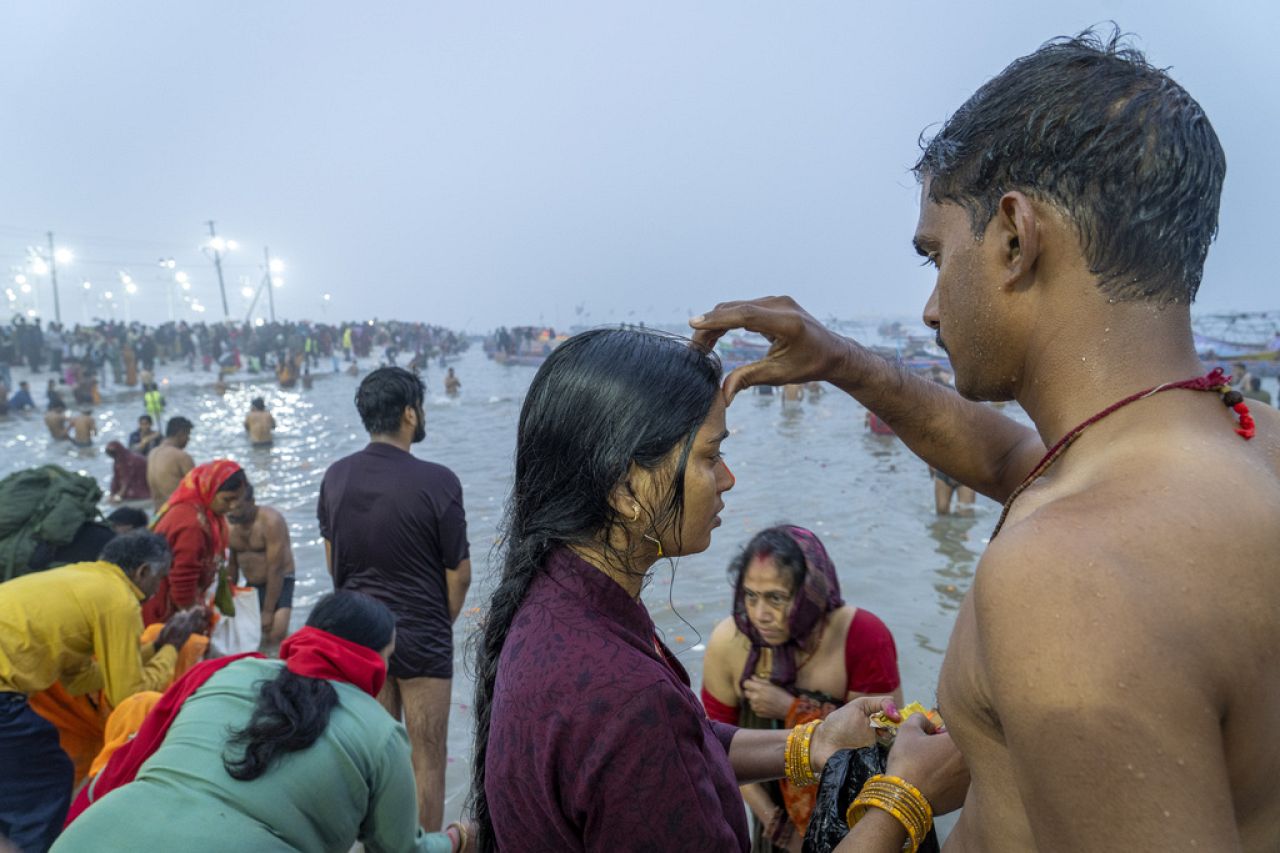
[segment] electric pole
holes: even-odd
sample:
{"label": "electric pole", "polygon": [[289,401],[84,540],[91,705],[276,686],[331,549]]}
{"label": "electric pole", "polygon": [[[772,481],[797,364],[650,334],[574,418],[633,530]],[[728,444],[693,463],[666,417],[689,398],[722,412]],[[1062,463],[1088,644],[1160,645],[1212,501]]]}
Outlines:
{"label": "electric pole", "polygon": [[224,319],[229,319],[229,310],[225,291],[225,287],[219,249],[213,244],[216,239],[215,222],[211,220],[207,221],[211,238],[211,247],[213,254],[213,259],[217,273],[219,283],[221,299],[224,312]]}
{"label": "electric pole", "polygon": [[54,245],[54,233],[51,231],[47,233],[49,248],[49,260],[50,274],[55,306],[55,320],[61,326],[60,306],[56,270],[56,261]]}
{"label": "electric pole", "polygon": [[271,259],[269,253],[269,248],[264,246],[264,251],[266,283],[266,287],[269,299],[269,314],[272,323],[275,323],[274,298],[273,292],[274,288],[273,277],[271,267]]}

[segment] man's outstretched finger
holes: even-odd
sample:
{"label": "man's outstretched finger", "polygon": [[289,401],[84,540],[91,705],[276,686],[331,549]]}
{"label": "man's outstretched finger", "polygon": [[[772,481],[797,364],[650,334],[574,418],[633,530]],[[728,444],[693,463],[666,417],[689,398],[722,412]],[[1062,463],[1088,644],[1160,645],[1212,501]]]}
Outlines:
{"label": "man's outstretched finger", "polygon": [[762,360],[743,365],[733,370],[725,379],[723,389],[727,405],[732,402],[737,393],[748,388],[761,385],[778,384],[771,379],[776,370],[772,364]]}

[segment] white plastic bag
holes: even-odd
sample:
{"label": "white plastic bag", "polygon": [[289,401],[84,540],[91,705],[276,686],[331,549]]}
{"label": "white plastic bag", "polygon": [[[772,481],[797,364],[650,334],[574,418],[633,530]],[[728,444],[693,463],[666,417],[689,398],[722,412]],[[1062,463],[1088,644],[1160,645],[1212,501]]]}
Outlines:
{"label": "white plastic bag", "polygon": [[212,630],[210,637],[210,646],[209,657],[217,657],[258,651],[261,643],[261,631],[260,608],[257,590],[251,587],[232,586],[232,591],[235,613],[234,617],[222,616]]}

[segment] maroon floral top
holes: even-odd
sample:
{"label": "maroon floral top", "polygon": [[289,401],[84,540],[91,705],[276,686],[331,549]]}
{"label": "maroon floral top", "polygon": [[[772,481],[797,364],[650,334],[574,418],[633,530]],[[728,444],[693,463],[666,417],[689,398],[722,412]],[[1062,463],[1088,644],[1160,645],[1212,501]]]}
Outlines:
{"label": "maroon floral top", "polygon": [[507,851],[684,851],[709,853],[750,849],[744,805],[726,752],[737,728],[708,720],[681,665],[656,638],[654,626],[642,603],[632,599],[617,583],[564,548],[549,558],[545,573],[534,581],[512,624],[499,662],[486,767],[486,794],[500,849]]}

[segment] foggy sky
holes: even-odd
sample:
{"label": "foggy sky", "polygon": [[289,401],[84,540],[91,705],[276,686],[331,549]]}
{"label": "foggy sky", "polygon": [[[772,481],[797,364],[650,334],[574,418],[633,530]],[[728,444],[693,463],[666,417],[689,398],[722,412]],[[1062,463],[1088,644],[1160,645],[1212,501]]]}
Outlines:
{"label": "foggy sky", "polygon": [[[1273,2],[1203,4],[1120,0],[1048,4],[661,2],[628,3],[70,2],[23,0],[0,8],[5,47],[0,74],[0,262],[11,276],[50,229],[77,259],[59,272],[64,321],[104,315],[101,291],[114,289],[121,318],[119,271],[128,271],[140,289],[130,308],[134,319],[164,320],[170,276],[156,261],[173,256],[211,320],[222,318],[212,264],[200,253],[208,218],[242,247],[226,259],[231,314],[245,317],[240,277],[260,280],[264,244],[287,263],[276,312],[294,318],[398,317],[482,330],[501,324],[672,320],[728,299],[788,291],[821,316],[918,315],[933,280],[910,249],[919,191],[910,172],[920,132],[944,119],[981,83],[1049,38],[1113,18],[1205,106],[1229,158],[1219,238],[1211,254],[1197,310],[1280,309],[1268,248],[1276,238],[1266,209],[1280,193],[1273,148],[1280,137],[1280,57],[1272,46],[1280,15]],[[44,316],[53,316],[46,277],[33,277]]]}

